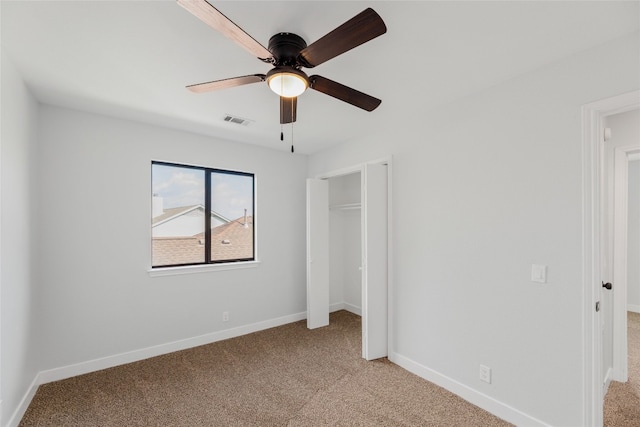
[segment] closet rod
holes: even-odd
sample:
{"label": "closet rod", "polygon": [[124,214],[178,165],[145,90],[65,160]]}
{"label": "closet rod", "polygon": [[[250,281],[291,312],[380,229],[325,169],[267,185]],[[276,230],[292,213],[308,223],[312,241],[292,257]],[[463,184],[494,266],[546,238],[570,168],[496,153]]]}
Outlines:
{"label": "closet rod", "polygon": [[330,206],[330,210],[343,210],[356,209],[360,209],[362,204],[358,203],[348,203],[346,204],[342,204],[334,205]]}

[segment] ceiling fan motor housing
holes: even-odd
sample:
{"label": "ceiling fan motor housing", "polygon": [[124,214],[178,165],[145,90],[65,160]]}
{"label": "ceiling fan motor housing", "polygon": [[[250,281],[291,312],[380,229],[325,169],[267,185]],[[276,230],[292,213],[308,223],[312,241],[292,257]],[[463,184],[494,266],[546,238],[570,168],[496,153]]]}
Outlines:
{"label": "ceiling fan motor housing", "polygon": [[307,47],[306,42],[298,35],[291,33],[282,32],[274,35],[270,39],[268,45],[268,49],[274,57],[276,66],[290,66],[298,69],[301,65],[298,61],[298,57],[301,50]]}
{"label": "ceiling fan motor housing", "polygon": [[302,66],[298,60],[299,54],[307,45],[305,41],[298,35],[291,33],[282,32],[275,35],[270,38],[268,46],[268,50],[272,53],[274,67],[266,75],[266,79],[271,89],[281,96],[290,97],[295,97],[302,93],[309,85],[309,77],[300,69]]}

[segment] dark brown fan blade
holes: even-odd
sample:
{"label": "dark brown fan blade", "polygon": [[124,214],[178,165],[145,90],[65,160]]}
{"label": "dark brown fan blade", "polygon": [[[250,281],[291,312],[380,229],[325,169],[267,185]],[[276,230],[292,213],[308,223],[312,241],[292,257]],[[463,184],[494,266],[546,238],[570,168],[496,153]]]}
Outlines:
{"label": "dark brown fan blade", "polygon": [[202,21],[228,38],[232,40],[257,57],[261,59],[271,58],[272,54],[263,46],[218,10],[205,0],[177,0],[178,4],[190,12]]}
{"label": "dark brown fan blade", "polygon": [[318,75],[314,75],[309,78],[310,86],[308,87],[358,107],[367,111],[372,111],[380,105],[381,100],[341,84]]}
{"label": "dark brown fan blade", "polygon": [[314,67],[347,51],[386,33],[386,26],[380,16],[373,9],[369,8],[362,12],[313,43],[302,50],[299,55],[298,59],[305,67],[310,68]]}
{"label": "dark brown fan blade", "polygon": [[280,123],[283,124],[291,123],[296,121],[297,107],[297,97],[280,97]]}
{"label": "dark brown fan blade", "polygon": [[200,93],[218,90],[233,87],[265,81],[267,75],[259,74],[250,75],[231,78],[196,84],[187,86],[187,89],[195,93]]}

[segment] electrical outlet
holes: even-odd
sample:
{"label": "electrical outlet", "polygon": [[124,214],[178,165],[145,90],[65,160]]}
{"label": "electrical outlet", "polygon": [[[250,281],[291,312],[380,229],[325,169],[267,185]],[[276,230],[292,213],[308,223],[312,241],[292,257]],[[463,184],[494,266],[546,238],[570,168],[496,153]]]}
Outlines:
{"label": "electrical outlet", "polygon": [[491,384],[491,368],[483,365],[480,365],[479,375],[479,379],[487,383]]}
{"label": "electrical outlet", "polygon": [[224,311],[222,314],[222,318],[223,322],[225,322],[229,321],[229,313],[228,311]]}

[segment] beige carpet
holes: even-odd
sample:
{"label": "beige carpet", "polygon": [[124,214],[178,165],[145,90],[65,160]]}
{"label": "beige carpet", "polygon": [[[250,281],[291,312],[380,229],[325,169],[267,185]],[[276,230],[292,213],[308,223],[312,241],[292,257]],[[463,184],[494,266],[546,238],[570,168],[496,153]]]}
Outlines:
{"label": "beige carpet", "polygon": [[324,426],[505,426],[509,424],[474,406],[451,393],[422,379],[383,359],[371,362],[361,359],[360,317],[342,311],[331,314],[331,326],[310,331],[303,321],[264,331],[44,385],[39,388],[19,426]]}
{"label": "beige carpet", "polygon": [[627,383],[612,382],[605,398],[604,413],[604,426],[623,426],[627,427],[636,426],[640,426],[640,313],[628,312],[628,354],[629,358],[628,367],[628,373],[629,377]]}

